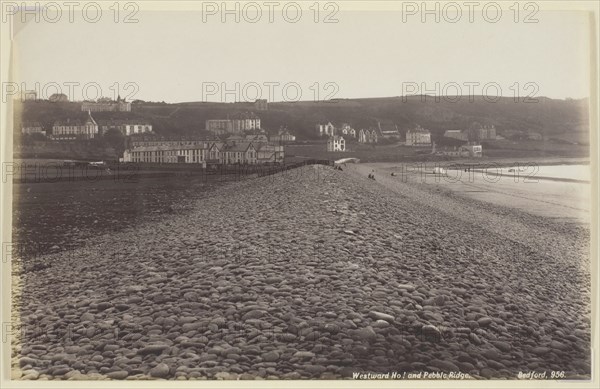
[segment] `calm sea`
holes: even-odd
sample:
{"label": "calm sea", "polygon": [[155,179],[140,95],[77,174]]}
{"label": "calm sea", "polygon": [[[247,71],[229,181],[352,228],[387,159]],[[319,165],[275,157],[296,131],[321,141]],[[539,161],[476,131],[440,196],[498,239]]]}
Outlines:
{"label": "calm sea", "polygon": [[521,174],[532,178],[533,179],[537,177],[542,178],[570,179],[582,181],[591,181],[590,165],[543,165],[532,164],[528,165],[522,165],[519,167],[514,166],[514,167],[502,169],[502,174],[510,175],[515,172],[509,172],[510,169],[520,169]]}

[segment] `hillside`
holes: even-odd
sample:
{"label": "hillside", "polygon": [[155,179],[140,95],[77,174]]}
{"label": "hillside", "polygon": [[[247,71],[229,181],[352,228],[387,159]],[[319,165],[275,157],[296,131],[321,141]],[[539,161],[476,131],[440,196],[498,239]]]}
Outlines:
{"label": "hillside", "polygon": [[[540,97],[536,103],[516,102],[511,98],[502,98],[497,102],[491,103],[480,96],[474,97],[471,103],[466,96],[453,103],[444,97],[437,101],[432,97],[411,96],[404,99],[400,97],[361,99],[341,99],[317,102],[286,102],[270,103],[268,111],[256,111],[261,118],[263,128],[274,131],[283,125],[296,134],[298,140],[316,139],[315,124],[330,121],[334,123],[347,122],[356,128],[375,127],[379,121],[382,126],[399,129],[401,134],[417,124],[430,129],[435,137],[440,137],[446,129],[464,129],[474,122],[495,125],[499,134],[514,132],[523,133],[530,131],[541,133],[547,138],[562,139],[583,144],[588,144],[588,100],[559,100]],[[94,118],[99,120],[111,118],[141,118],[151,122],[156,132],[162,135],[176,135],[203,134],[206,119],[224,118],[238,111],[254,111],[253,103],[215,103],[191,102],[174,104],[158,103],[133,103],[131,112],[111,112],[93,113]],[[54,103],[46,101],[16,103],[15,121],[17,132],[21,121],[40,121],[48,130],[55,120],[85,116],[78,103]]]}

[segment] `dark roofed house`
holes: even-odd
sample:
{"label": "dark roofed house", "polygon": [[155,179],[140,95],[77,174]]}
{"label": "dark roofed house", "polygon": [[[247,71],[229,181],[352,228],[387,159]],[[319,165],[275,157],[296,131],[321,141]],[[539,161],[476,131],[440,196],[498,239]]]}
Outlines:
{"label": "dark roofed house", "polygon": [[283,143],[294,142],[296,139],[295,135],[294,135],[286,128],[282,128],[278,131],[277,135],[273,135],[269,138],[271,142],[279,143]]}
{"label": "dark roofed house", "polygon": [[383,122],[379,121],[378,122],[377,128],[381,136],[386,138],[395,137],[399,138],[400,136],[400,132],[397,125],[392,122],[384,121]]}
{"label": "dark roofed house", "polygon": [[237,143],[246,141],[246,139],[244,136],[240,135],[230,135],[226,138],[225,139],[227,143],[235,144]]}
{"label": "dark roofed house", "polygon": [[67,95],[60,93],[54,93],[56,94],[52,94],[48,99],[49,101],[54,102],[68,102],[69,100],[67,96]]}
{"label": "dark roofed house", "polygon": [[257,151],[257,163],[282,163],[284,159],[284,146],[265,143],[260,144],[256,145]]}
{"label": "dark roofed house", "polygon": [[257,143],[267,143],[269,140],[266,134],[257,134],[255,135],[246,135],[245,140],[250,142]]}
{"label": "dark roofed house", "polygon": [[224,164],[257,164],[257,152],[255,146],[250,142],[235,142],[237,143],[228,144],[222,149],[223,159]]}

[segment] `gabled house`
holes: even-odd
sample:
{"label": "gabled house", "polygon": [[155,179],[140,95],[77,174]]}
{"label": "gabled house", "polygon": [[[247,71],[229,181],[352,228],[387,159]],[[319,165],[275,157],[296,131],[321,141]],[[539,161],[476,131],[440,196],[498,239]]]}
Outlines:
{"label": "gabled house", "polygon": [[327,146],[327,151],[334,152],[342,152],[346,151],[346,147],[345,140],[342,136],[334,135],[328,139]]}
{"label": "gabled house", "polygon": [[331,122],[326,123],[328,124],[317,124],[316,126],[317,132],[318,132],[320,136],[334,136],[335,134],[335,128]]}
{"label": "gabled house", "polygon": [[356,133],[355,129],[350,126],[349,124],[345,123],[341,125],[341,132],[344,136],[345,135],[353,137],[356,137]]}
{"label": "gabled house", "polygon": [[361,143],[377,143],[378,141],[378,137],[377,133],[375,129],[361,129],[359,132],[358,142]]}
{"label": "gabled house", "polygon": [[207,162],[214,164],[222,164],[223,162],[223,155],[222,151],[224,148],[225,144],[222,142],[214,142],[209,146],[208,151],[208,155]]}
{"label": "gabled house", "polygon": [[98,134],[99,129],[98,125],[91,115],[91,114],[88,110],[88,116],[85,121],[67,119],[66,121],[58,121],[54,123],[52,131],[52,138],[56,140],[87,140],[95,138]]}
{"label": "gabled house", "polygon": [[250,142],[241,142],[233,144],[229,145],[226,145],[222,151],[223,157],[223,164],[257,164],[257,154],[256,147]]}

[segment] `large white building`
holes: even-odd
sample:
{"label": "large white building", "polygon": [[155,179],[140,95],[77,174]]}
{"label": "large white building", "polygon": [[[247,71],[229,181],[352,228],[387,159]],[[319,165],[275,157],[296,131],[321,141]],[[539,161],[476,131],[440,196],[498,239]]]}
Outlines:
{"label": "large white building", "polygon": [[99,126],[88,111],[88,116],[85,121],[67,119],[66,121],[58,121],[54,123],[52,130],[52,139],[57,140],[87,140],[95,138],[99,132]]}
{"label": "large white building", "polygon": [[202,164],[205,168],[206,164],[224,164],[228,165],[235,164],[249,165],[265,163],[281,163],[284,159],[284,146],[261,142],[243,141],[214,142],[208,141],[196,144],[184,145],[176,143],[171,144],[137,147],[126,150],[121,161],[125,162],[146,163],[183,163]]}
{"label": "large white building", "polygon": [[408,146],[431,146],[431,132],[417,125],[417,127],[413,129],[408,130],[406,134],[406,140],[405,144]]}
{"label": "large white building", "polygon": [[204,145],[171,145],[167,146],[148,146],[125,150],[123,155],[122,162],[151,163],[192,163],[205,165],[208,158],[208,153],[209,149]]}
{"label": "large white building", "polygon": [[259,117],[252,112],[245,112],[233,115],[232,122],[232,128],[234,133],[241,133],[245,131],[260,130],[261,126],[261,121]]}
{"label": "large white building", "polygon": [[198,138],[182,137],[174,138],[172,137],[166,138],[147,133],[145,134],[137,134],[131,135],[128,139],[129,148],[160,146],[180,146],[203,145],[209,146],[211,142],[203,138],[202,139]]}
{"label": "large white building", "polygon": [[252,112],[246,112],[244,113],[239,113],[232,116],[232,118],[222,119],[210,119],[205,121],[205,129],[217,136],[232,133],[242,133],[245,131],[261,130],[261,119]]}

